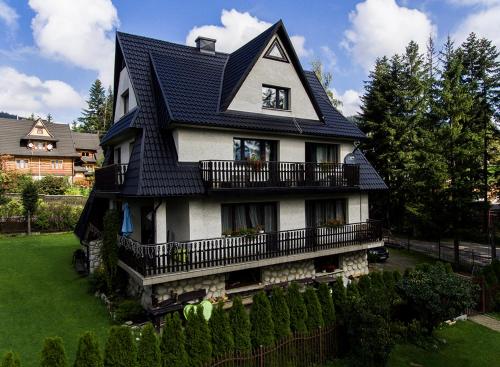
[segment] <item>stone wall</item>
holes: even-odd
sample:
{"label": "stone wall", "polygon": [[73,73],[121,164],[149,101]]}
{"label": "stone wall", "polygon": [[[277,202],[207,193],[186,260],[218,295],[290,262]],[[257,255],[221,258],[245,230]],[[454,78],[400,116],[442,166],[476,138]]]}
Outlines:
{"label": "stone wall", "polygon": [[210,276],[179,280],[154,286],[154,295],[159,302],[169,299],[175,294],[179,295],[184,293],[202,289],[206,290],[207,294],[206,298],[215,298],[223,296],[225,293],[225,274],[219,274]]}
{"label": "stone wall", "polygon": [[296,280],[308,278],[315,278],[314,260],[308,260],[306,261],[302,261],[276,265],[267,267],[262,269],[262,281],[264,285],[275,284],[285,282],[290,282]]}
{"label": "stone wall", "polygon": [[349,253],[342,255],[340,267],[343,269],[343,276],[345,281],[350,277],[358,277],[365,274],[369,272],[368,268],[367,251],[363,250]]}
{"label": "stone wall", "polygon": [[88,249],[87,258],[89,259],[90,265],[90,273],[93,273],[100,266],[101,262],[101,257],[100,252],[102,244],[102,240],[98,239],[99,240],[94,240],[89,242],[88,245]]}

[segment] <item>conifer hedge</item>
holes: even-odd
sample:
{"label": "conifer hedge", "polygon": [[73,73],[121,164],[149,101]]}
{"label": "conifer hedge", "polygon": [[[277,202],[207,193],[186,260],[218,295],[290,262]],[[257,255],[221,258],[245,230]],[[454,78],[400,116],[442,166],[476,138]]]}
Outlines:
{"label": "conifer hedge", "polygon": [[6,353],[5,354],[2,360],[1,367],[20,367],[21,365],[20,361],[17,355],[10,351]]}
{"label": "conifer hedge", "polygon": [[290,321],[290,314],[288,306],[286,300],[285,294],[282,288],[278,287],[274,287],[271,292],[270,302],[271,304],[271,309],[274,325],[274,329],[275,339],[279,340],[290,335],[291,334]]}
{"label": "conifer hedge", "polygon": [[311,331],[324,326],[324,323],[321,306],[315,289],[311,287],[307,287],[305,291],[303,296],[305,305],[306,305],[307,313],[306,325],[309,331]]}
{"label": "conifer hedge", "polygon": [[103,367],[103,361],[98,342],[97,338],[94,333],[90,332],[85,332],[80,338],[78,344],[74,366],[75,367]]}
{"label": "conifer hedge", "polygon": [[160,351],[155,329],[151,323],[147,323],[141,330],[141,336],[138,344],[137,361],[137,367],[160,367]]}
{"label": "conifer hedge", "polygon": [[261,346],[271,346],[274,342],[274,326],[271,308],[271,305],[268,298],[264,292],[261,291],[253,297],[253,303],[250,311],[251,331],[251,338],[253,347],[257,348]]}
{"label": "conifer hedge", "polygon": [[213,311],[209,322],[209,326],[211,334],[212,348],[212,355],[215,357],[223,356],[233,351],[234,347],[234,341],[228,314],[223,308],[223,302],[220,301]]}
{"label": "conifer hedge", "polygon": [[45,339],[43,348],[42,350],[40,367],[67,367],[67,360],[64,348],[62,339],[59,337],[49,337]]}
{"label": "conifer hedge", "polygon": [[293,332],[306,332],[307,330],[306,322],[307,316],[307,310],[305,305],[297,283],[291,283],[288,288],[287,297],[287,302],[290,313],[290,327]]}
{"label": "conifer hedge", "polygon": [[196,309],[192,308],[188,314],[185,331],[186,337],[186,349],[189,360],[189,366],[199,367],[204,365],[211,360],[212,352],[211,335],[206,321],[203,315],[203,309],[200,304]]}
{"label": "conifer hedge", "polygon": [[105,367],[136,367],[137,357],[136,345],[133,339],[130,328],[125,326],[113,326],[110,330],[105,349],[104,364]]}
{"label": "conifer hedge", "polygon": [[346,304],[346,290],[343,284],[343,281],[341,277],[337,277],[335,281],[333,282],[332,287],[332,297],[335,309],[336,312],[338,317],[342,318],[345,302]]}
{"label": "conifer hedge", "polygon": [[318,299],[321,307],[324,324],[326,326],[334,326],[336,319],[335,310],[332,297],[330,293],[330,289],[326,283],[321,283],[318,289]]}
{"label": "conifer hedge", "polygon": [[250,351],[252,346],[251,342],[250,329],[251,329],[249,317],[244,307],[242,302],[241,297],[238,296],[233,299],[233,304],[229,312],[229,316],[231,328],[233,333],[234,345],[234,350],[241,353]]}
{"label": "conifer hedge", "polygon": [[185,347],[185,335],[181,320],[178,313],[176,312],[173,315],[169,313],[166,317],[164,329],[161,336],[160,348],[161,356],[161,367],[188,367],[188,358]]}

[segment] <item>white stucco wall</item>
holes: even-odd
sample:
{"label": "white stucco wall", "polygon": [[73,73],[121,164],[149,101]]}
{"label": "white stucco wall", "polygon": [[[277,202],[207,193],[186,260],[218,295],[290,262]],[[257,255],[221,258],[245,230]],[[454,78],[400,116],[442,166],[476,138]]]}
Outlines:
{"label": "white stucco wall", "polygon": [[114,146],[114,149],[119,148],[120,148],[121,160],[121,164],[128,164],[130,159],[131,151],[131,144],[134,140],[135,139],[131,139],[124,141]]}
{"label": "white stucco wall", "polygon": [[[292,64],[265,58],[261,55],[230,104],[227,110],[241,111],[283,116],[303,118],[308,119],[319,120],[315,110]],[[262,85],[264,84],[281,87],[289,88],[290,107],[289,111],[272,110],[262,108]],[[265,53],[275,38],[273,38],[263,51]]]}
{"label": "white stucco wall", "polygon": [[353,142],[335,140],[331,139],[321,139],[257,133],[223,131],[206,129],[202,130],[194,128],[178,128],[174,130],[173,136],[178,155],[179,162],[196,162],[202,160],[233,160],[233,139],[237,137],[242,138],[252,138],[272,140],[278,141],[278,160],[282,161],[299,162],[305,162],[305,143],[309,142],[335,144],[340,144],[339,155],[339,162],[343,162],[345,156],[354,150]]}
{"label": "white stucco wall", "polygon": [[132,86],[130,80],[127,68],[125,67],[120,73],[118,89],[116,93],[117,97],[116,100],[114,121],[117,121],[124,115],[123,110],[123,102],[121,96],[128,88],[129,92],[129,110],[131,110],[137,106],[137,102],[135,94]]}

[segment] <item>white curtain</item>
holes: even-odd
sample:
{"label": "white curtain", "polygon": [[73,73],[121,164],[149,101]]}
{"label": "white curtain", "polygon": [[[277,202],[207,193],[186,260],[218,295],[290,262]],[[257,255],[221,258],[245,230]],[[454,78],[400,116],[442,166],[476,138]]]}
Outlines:
{"label": "white curtain", "polygon": [[266,232],[272,232],[276,230],[275,225],[275,207],[273,204],[272,204],[265,205],[264,213],[265,215],[265,221],[264,219],[265,228],[264,228]]}
{"label": "white curtain", "polygon": [[344,209],[345,205],[345,201],[341,199],[342,200],[336,200],[336,219],[342,222],[343,223],[345,223],[345,211]]}
{"label": "white curtain", "polygon": [[232,231],[231,208],[226,206],[222,206],[222,232],[231,231]]}
{"label": "white curtain", "polygon": [[254,228],[259,224],[261,224],[263,223],[259,223],[258,212],[258,210],[257,205],[250,205],[249,208],[249,212],[251,227]]}
{"label": "white curtain", "polygon": [[235,213],[235,230],[244,229],[247,227],[246,219],[245,206],[243,205],[238,205],[234,207]]}

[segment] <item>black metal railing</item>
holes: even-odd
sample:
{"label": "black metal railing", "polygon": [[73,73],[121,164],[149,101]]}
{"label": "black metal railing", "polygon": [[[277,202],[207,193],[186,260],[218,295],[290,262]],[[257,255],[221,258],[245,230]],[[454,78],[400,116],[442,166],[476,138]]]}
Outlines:
{"label": "black metal railing", "polygon": [[382,236],[381,221],[368,221],[360,223],[348,224],[337,227],[317,227],[241,236],[217,238],[182,242],[173,242],[149,245],[145,245],[128,238],[119,236],[118,240],[119,250],[119,258],[128,265],[144,276],[157,275],[217,267],[266,259],[319,251],[361,244],[381,240]]}
{"label": "black metal railing", "polygon": [[94,186],[96,190],[101,191],[114,192],[118,192],[123,184],[125,179],[125,173],[126,175],[128,164],[111,164],[95,170],[95,182]]}
{"label": "black metal railing", "polygon": [[208,189],[229,189],[268,187],[327,187],[331,188],[354,187],[359,186],[359,165],[353,164],[330,163],[291,162],[250,160],[246,161],[216,160],[203,160],[200,164],[203,180]]}

